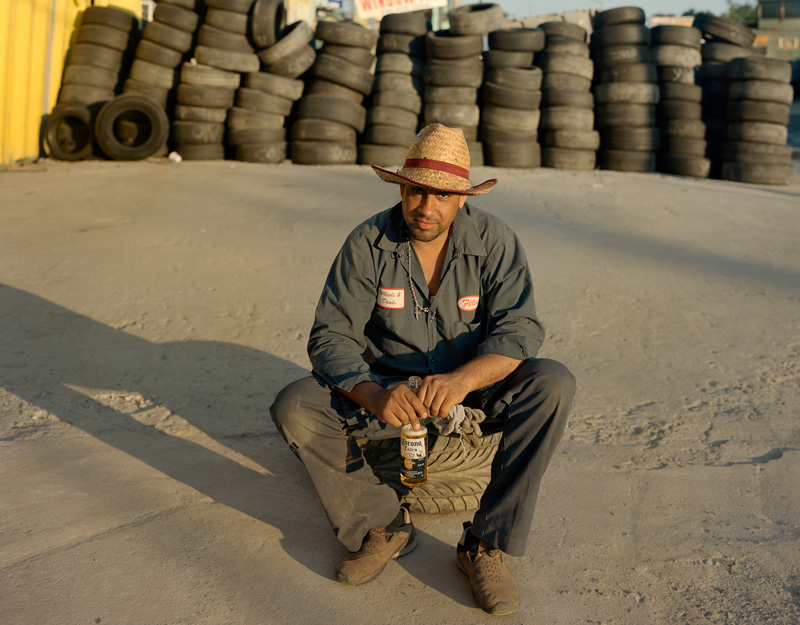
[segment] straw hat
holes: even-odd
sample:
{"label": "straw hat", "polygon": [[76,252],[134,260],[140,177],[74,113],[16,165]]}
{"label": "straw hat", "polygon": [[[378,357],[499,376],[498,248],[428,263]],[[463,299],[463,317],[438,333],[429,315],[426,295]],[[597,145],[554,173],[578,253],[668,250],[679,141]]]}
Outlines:
{"label": "straw hat", "polygon": [[486,193],[498,182],[494,178],[474,186],[470,183],[469,176],[470,157],[468,147],[462,131],[457,128],[450,128],[438,123],[432,123],[420,130],[408,151],[404,166],[395,173],[376,166],[372,166],[379,177],[387,182],[399,184],[412,184],[454,194],[479,195]]}

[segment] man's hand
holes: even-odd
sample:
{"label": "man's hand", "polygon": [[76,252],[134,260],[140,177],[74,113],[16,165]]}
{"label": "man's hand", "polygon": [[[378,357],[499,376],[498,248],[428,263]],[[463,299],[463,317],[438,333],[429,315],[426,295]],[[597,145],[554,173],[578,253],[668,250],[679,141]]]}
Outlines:
{"label": "man's hand", "polygon": [[461,403],[472,389],[469,382],[464,376],[454,372],[449,374],[438,374],[424,378],[418,394],[419,399],[433,417],[446,418],[451,408],[455,405]]}
{"label": "man's hand", "polygon": [[411,423],[415,430],[420,428],[420,419],[428,418],[428,412],[414,391],[404,384],[400,384],[388,389],[372,382],[363,382],[358,384],[349,392],[337,389],[344,395],[370,411],[379,421],[395,427],[400,427],[406,424]]}

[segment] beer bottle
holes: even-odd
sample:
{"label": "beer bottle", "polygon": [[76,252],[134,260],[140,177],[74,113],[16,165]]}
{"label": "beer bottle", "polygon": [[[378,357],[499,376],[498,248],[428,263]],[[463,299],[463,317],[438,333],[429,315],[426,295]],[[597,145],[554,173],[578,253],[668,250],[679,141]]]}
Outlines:
{"label": "beer bottle", "polygon": [[[410,423],[402,426],[400,439],[401,445],[401,468],[400,473],[401,483],[408,487],[420,486],[426,483],[427,477],[427,456],[428,448],[427,429],[422,424],[419,430],[415,430]],[[421,384],[421,378],[417,376],[411,376],[407,384],[416,394]]]}

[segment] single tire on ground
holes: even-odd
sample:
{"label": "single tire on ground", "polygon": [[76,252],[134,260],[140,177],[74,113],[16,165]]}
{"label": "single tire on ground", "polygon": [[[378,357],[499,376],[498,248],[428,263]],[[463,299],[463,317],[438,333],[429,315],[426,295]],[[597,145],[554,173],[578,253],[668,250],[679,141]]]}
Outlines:
{"label": "single tire on ground", "polygon": [[596,166],[596,150],[589,150],[553,147],[542,147],[542,166],[552,168],[574,170],[583,170],[585,171],[594,170]]}
{"label": "single tire on ground", "polygon": [[355,144],[332,142],[310,141],[291,141],[290,155],[292,162],[297,164],[320,165],[355,164],[357,160],[357,148]]}
{"label": "single tire on ground", "polygon": [[787,165],[777,165],[754,163],[728,162],[724,162],[722,166],[721,177],[726,180],[756,184],[787,185],[791,183],[794,178],[795,170],[791,164]]}
{"label": "single tire on ground", "polygon": [[[140,160],[151,156],[161,149],[168,137],[169,129],[169,121],[164,109],[147,96],[129,93],[120,95],[106,103],[99,112],[95,121],[94,134],[100,148],[106,156],[115,160]],[[115,126],[118,120],[131,121],[146,129],[134,144],[122,143],[115,134]]]}
{"label": "single tire on ground", "polygon": [[93,124],[92,113],[86,105],[75,103],[66,103],[56,105],[48,117],[45,129],[45,141],[53,158],[66,161],[80,161],[92,155],[93,147]]}
{"label": "single tire on ground", "polygon": [[597,152],[598,165],[602,169],[631,172],[651,172],[655,171],[656,161],[656,152],[606,149],[602,149]]}
{"label": "single tire on ground", "polygon": [[250,143],[240,144],[236,146],[236,159],[242,161],[272,164],[279,163],[287,159],[287,142],[270,142],[268,143]]}

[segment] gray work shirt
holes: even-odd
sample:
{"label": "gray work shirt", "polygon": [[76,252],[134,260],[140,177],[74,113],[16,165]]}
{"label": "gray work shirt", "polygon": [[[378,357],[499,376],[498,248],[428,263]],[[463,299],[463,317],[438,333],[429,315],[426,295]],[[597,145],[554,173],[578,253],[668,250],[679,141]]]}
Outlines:
{"label": "gray work shirt", "polygon": [[[400,203],[358,225],[349,235],[333,263],[318,304],[308,346],[313,371],[329,385],[349,392],[359,382],[370,381],[383,385],[417,376],[448,372],[482,354],[497,354],[521,360],[536,356],[545,334],[535,312],[533,284],[524,251],[514,232],[499,219],[466,203],[455,217],[436,296],[431,296],[419,261],[409,241]],[[430,310],[415,317],[413,287],[419,305]],[[407,261],[411,250],[411,269]]]}

